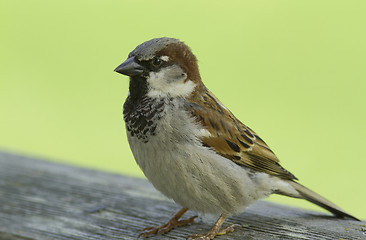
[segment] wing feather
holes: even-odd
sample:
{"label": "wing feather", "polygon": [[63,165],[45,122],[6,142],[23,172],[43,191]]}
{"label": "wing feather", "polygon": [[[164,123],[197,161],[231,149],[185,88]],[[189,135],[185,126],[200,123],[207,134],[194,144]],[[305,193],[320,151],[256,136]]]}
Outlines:
{"label": "wing feather", "polygon": [[208,89],[205,89],[205,93],[190,99],[187,105],[187,109],[191,114],[204,128],[210,132],[210,136],[204,136],[199,139],[203,145],[212,149],[217,153],[226,158],[240,165],[259,171],[286,179],[297,179],[296,177],[281,166],[278,159],[264,141],[252,130],[239,121]]}

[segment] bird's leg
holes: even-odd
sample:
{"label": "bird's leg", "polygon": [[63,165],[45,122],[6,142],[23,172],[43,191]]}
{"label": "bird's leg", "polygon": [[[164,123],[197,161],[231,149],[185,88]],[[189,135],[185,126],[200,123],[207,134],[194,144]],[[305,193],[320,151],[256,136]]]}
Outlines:
{"label": "bird's leg", "polygon": [[189,236],[188,240],[189,239],[194,240],[210,240],[214,238],[218,235],[223,235],[227,233],[233,232],[235,226],[241,226],[237,224],[234,224],[224,229],[221,229],[221,227],[226,217],[225,215],[221,215],[216,222],[209,231],[205,234],[196,234]]}
{"label": "bird's leg", "polygon": [[176,227],[177,227],[189,224],[194,222],[194,219],[198,216],[194,216],[188,219],[182,220],[178,220],[189,210],[186,208],[182,208],[166,223],[162,225],[155,227],[150,227],[143,229],[141,233],[139,234],[138,238],[142,237],[140,236],[146,237],[153,234],[163,234],[167,232]]}

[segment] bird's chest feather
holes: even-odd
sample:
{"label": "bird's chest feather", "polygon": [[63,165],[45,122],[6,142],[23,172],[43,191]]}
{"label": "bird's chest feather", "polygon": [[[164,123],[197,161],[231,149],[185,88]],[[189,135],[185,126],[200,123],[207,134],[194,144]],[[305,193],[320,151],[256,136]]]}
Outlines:
{"label": "bird's chest feather", "polygon": [[172,164],[173,159],[169,160],[170,155],[174,152],[176,148],[184,148],[184,145],[191,144],[196,141],[194,131],[196,127],[193,123],[193,119],[182,108],[178,101],[163,98],[159,99],[154,99],[146,97],[138,104],[131,108],[124,106],[124,119],[126,123],[126,127],[129,143],[136,160],[142,169],[151,167],[154,168],[163,168],[167,164]]}
{"label": "bird's chest feather", "polygon": [[130,146],[136,161],[146,176],[153,184],[158,189],[169,197],[173,197],[170,191],[175,189],[171,186],[178,185],[185,181],[186,175],[180,173],[185,172],[192,172],[195,162],[200,160],[191,156],[195,154],[194,152],[200,151],[200,144],[197,138],[198,127],[195,124],[192,117],[182,108],[178,100],[160,99],[149,100],[143,100],[143,104],[134,107],[133,111],[127,111],[125,105],[124,117],[126,124],[127,134]]}
{"label": "bird's chest feather", "polygon": [[124,106],[123,114],[126,125],[126,129],[130,136],[136,138],[143,143],[147,143],[151,137],[156,135],[156,129],[161,118],[165,115],[164,111],[165,103],[164,99],[152,99],[147,97],[143,97],[140,101],[136,102],[131,102],[127,100]]}
{"label": "bird's chest feather", "polygon": [[197,124],[192,117],[182,106],[178,100],[161,99],[157,101],[145,100],[144,105],[135,107],[131,112],[125,103],[124,116],[126,123],[128,141],[136,161],[146,176],[156,189],[179,204],[185,207],[203,212],[215,213],[220,212],[232,213],[241,211],[243,206],[253,201],[258,195],[254,190],[252,181],[249,177],[246,170],[233,162],[222,157],[200,143],[199,137],[209,133]]}

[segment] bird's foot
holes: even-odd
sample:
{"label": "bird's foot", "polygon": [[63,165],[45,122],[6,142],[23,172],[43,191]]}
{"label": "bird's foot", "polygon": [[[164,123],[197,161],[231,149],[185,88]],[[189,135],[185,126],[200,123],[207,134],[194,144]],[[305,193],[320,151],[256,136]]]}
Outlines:
{"label": "bird's foot", "polygon": [[194,240],[210,240],[214,238],[219,235],[224,235],[226,234],[234,231],[234,227],[239,226],[241,225],[235,224],[234,224],[224,229],[221,229],[221,227],[223,223],[226,218],[226,215],[221,215],[216,222],[209,231],[205,234],[195,234],[188,237],[187,239]]}
{"label": "bird's foot", "polygon": [[215,224],[210,230],[210,231],[205,234],[194,234],[188,237],[189,240],[209,240],[213,239],[217,236],[222,235],[233,232],[235,229],[233,228],[241,225],[235,224],[232,225],[224,229],[220,229],[220,226],[217,227]]}
{"label": "bird's foot", "polygon": [[170,231],[172,229],[177,227],[186,225],[194,222],[194,219],[198,216],[194,216],[188,219],[183,220],[179,220],[179,218],[189,209],[182,209],[177,213],[166,223],[162,225],[154,227],[150,227],[143,229],[141,233],[139,234],[138,238],[142,237],[146,237],[151,235],[154,234],[163,234]]}

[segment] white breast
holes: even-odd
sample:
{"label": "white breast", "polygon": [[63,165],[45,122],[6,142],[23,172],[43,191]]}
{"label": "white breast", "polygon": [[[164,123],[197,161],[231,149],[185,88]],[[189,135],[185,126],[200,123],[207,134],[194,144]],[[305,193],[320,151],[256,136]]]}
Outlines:
{"label": "white breast", "polygon": [[165,113],[158,123],[155,136],[150,136],[148,142],[144,143],[136,137],[128,134],[128,138],[130,146],[136,161],[146,176],[153,185],[166,196],[173,199],[177,203],[184,207],[204,213],[224,214],[232,214],[240,212],[248,205],[260,198],[267,196],[276,188],[275,179],[264,173],[257,173],[248,175],[249,170],[234,163],[200,144],[198,137],[203,134],[209,134],[207,130],[200,128],[186,112],[180,108],[178,102],[174,101],[170,104],[166,105],[164,109]]}

